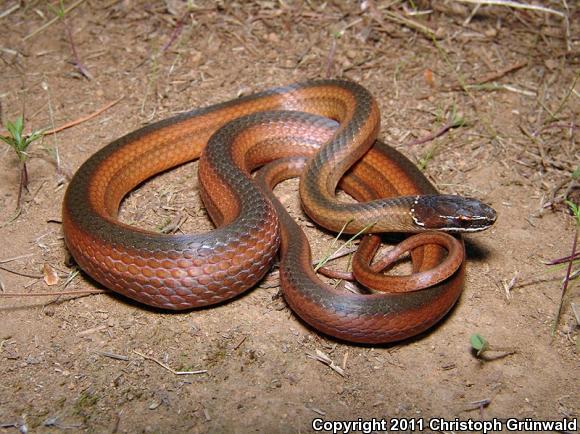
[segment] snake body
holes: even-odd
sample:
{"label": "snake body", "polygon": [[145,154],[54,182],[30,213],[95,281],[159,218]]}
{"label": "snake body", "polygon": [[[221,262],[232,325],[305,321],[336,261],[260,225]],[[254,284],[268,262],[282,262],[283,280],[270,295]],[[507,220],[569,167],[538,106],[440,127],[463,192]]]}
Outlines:
{"label": "snake body", "polygon": [[[305,210],[317,220],[332,228],[345,223],[345,216],[355,216],[349,232],[375,221],[377,231],[420,232],[432,228],[454,230],[481,230],[493,222],[495,215],[491,209],[477,201],[435,194],[421,195],[425,190],[406,196],[348,205],[337,203],[333,195],[337,184],[344,174],[371,146],[378,130],[379,115],[376,103],[367,90],[357,84],[345,81],[328,80],[302,83],[273,89],[187,113],[144,127],[113,142],[89,158],[75,174],[67,190],[63,204],[63,227],[66,245],[81,268],[106,287],[151,306],[177,310],[213,304],[232,298],[258,282],[270,268],[278,247],[281,231],[276,209],[266,193],[253,183],[250,174],[253,169],[276,159],[313,153],[324,143],[316,156],[307,165],[300,190],[306,197]],[[203,153],[199,169],[202,197],[218,229],[207,234],[169,235],[150,232],[120,223],[117,219],[118,208],[123,197],[138,184],[157,173],[199,157]],[[403,320],[415,311],[423,298],[405,294],[408,298],[400,298],[397,317]],[[371,305],[364,303],[357,308],[362,318],[374,317],[393,302],[380,301]],[[317,309],[333,308],[340,315],[340,307],[329,300],[316,299],[319,308],[309,307],[311,316],[319,317]],[[309,113],[338,121],[338,128],[335,122],[306,115],[289,115],[285,110]],[[305,268],[308,262],[302,257],[295,265]],[[262,112],[281,109],[279,114]],[[290,302],[293,307],[302,301]],[[427,181],[418,179],[417,185]]]}
{"label": "snake body", "polygon": [[[413,243],[403,248],[412,249],[413,267],[414,271],[410,279],[398,277],[388,277],[366,269],[366,283],[384,293],[356,294],[343,291],[322,282],[312,270],[310,245],[302,229],[292,218],[271,191],[277,183],[304,172],[308,159],[295,157],[273,161],[258,172],[257,181],[269,195],[276,208],[281,224],[281,245],[280,280],[284,296],[291,308],[306,322],[319,331],[343,340],[362,343],[383,343],[401,340],[418,334],[430,328],[442,318],[453,306],[462,292],[465,270],[463,242],[443,233],[424,232],[420,243]],[[377,141],[374,146],[348,173],[341,181],[340,187],[358,200],[370,200],[374,198],[397,195],[409,195],[436,194],[436,190],[420,171],[401,153]],[[361,243],[361,249],[354,254],[353,265],[358,261],[369,263],[372,256],[368,249],[373,250],[378,237],[369,235]],[[434,280],[429,288],[423,289],[417,276],[427,275]],[[413,291],[404,293],[395,285],[408,286],[410,282],[418,286]],[[433,239],[441,236],[452,238],[454,243]],[[447,270],[440,267],[450,256],[454,263],[447,263]]]}

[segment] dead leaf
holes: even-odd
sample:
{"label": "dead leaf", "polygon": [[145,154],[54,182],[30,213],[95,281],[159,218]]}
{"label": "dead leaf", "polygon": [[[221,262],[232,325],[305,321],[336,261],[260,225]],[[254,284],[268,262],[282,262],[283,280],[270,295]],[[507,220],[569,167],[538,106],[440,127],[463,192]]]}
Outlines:
{"label": "dead leaf", "polygon": [[436,87],[436,83],[435,83],[433,71],[430,69],[425,69],[424,74],[424,79],[427,84],[432,88],[434,88]]}
{"label": "dead leaf", "polygon": [[43,273],[44,277],[43,278],[45,282],[48,286],[53,286],[59,283],[59,278],[57,273],[49,264],[45,263],[43,266]]}

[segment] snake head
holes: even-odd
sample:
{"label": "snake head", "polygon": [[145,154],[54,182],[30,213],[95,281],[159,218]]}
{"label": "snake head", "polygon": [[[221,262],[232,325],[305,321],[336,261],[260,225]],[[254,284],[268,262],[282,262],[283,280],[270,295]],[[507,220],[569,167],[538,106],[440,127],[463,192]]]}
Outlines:
{"label": "snake head", "polygon": [[416,196],[410,211],[414,223],[424,229],[428,229],[439,230],[447,232],[475,232],[484,230],[490,227],[495,221],[497,216],[495,210],[489,206],[476,199],[453,195],[425,195],[423,196]]}

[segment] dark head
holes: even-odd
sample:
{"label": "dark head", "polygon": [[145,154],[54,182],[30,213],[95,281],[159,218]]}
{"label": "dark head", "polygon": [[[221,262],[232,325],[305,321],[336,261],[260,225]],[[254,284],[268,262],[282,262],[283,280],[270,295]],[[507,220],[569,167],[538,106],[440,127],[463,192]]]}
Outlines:
{"label": "dark head", "polygon": [[495,221],[497,216],[495,210],[489,206],[476,199],[453,195],[426,195],[424,196],[417,196],[411,209],[411,216],[415,224],[425,229],[439,230],[449,232],[475,232],[484,230],[490,227]]}

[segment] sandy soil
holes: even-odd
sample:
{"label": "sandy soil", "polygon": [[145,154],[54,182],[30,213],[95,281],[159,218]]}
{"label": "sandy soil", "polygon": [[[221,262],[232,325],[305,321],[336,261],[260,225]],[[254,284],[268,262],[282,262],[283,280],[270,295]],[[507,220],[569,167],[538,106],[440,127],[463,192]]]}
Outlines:
{"label": "sandy soil", "polygon": [[[567,15],[569,27],[558,14],[484,6],[470,19],[472,8],[460,2],[414,2],[421,14],[414,14],[412,2],[243,2],[86,0],[47,27],[55,12],[42,1],[4,1],[0,7],[0,96],[2,123],[25,114],[26,130],[57,127],[88,115],[122,96],[117,104],[89,120],[32,144],[28,166],[30,183],[21,214],[11,222],[18,196],[19,164],[12,149],[0,145],[0,281],[3,293],[103,289],[68,262],[60,225],[61,202],[70,176],[91,154],[112,140],[154,120],[256,91],[309,78],[343,77],[361,82],[377,96],[382,112],[382,138],[416,162],[427,160],[425,172],[441,191],[475,196],[494,206],[500,218],[490,231],[467,237],[468,275],[461,301],[439,325],[421,336],[395,345],[370,347],[335,341],[302,324],[283,302],[275,278],[220,306],[177,314],[149,309],[114,294],[0,299],[0,432],[310,432],[313,418],[332,420],[383,418],[552,419],[579,417],[578,328],[572,306],[580,307],[578,285],[568,287],[556,332],[552,335],[565,269],[546,266],[547,261],[570,255],[576,227],[563,199],[580,201],[571,177],[579,161],[579,9],[565,10],[562,2],[543,2]],[[129,196],[122,206],[121,219],[155,231],[184,216],[183,233],[211,229],[197,191],[196,162],[152,179]],[[299,208],[296,182],[285,183],[278,192],[311,236],[315,258],[324,254],[331,236],[308,223]],[[482,335],[494,346],[514,350],[514,354],[488,353],[488,361],[476,358],[468,340],[474,332]],[[421,145],[404,144],[438,131],[455,108],[467,123]],[[343,376],[308,355],[320,350],[345,370]],[[93,79],[84,78],[74,64],[67,25],[79,58]],[[45,265],[58,271],[60,282],[49,287],[42,278]],[[150,359],[155,359],[178,371],[203,370],[200,374],[176,375]]]}

